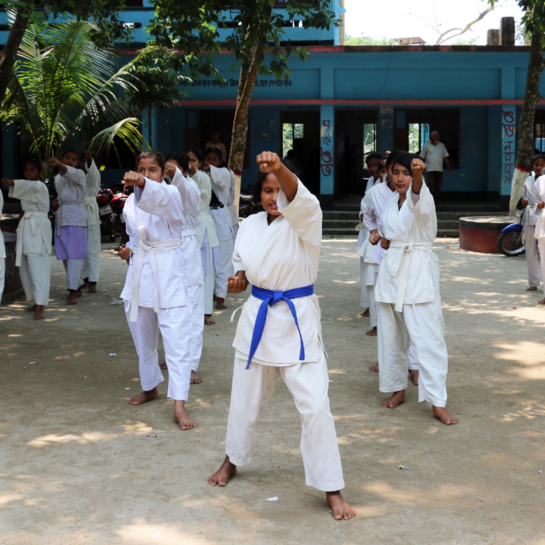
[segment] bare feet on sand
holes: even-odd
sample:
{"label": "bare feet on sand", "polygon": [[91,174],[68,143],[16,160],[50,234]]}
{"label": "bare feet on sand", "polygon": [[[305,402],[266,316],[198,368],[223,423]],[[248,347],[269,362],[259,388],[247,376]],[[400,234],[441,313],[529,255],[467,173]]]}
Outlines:
{"label": "bare feet on sand", "polygon": [[69,290],[69,295],[66,301],[66,305],[75,305],[77,304],[77,300],[75,299],[79,296],[77,294],[78,292],[73,290]]}
{"label": "bare feet on sand", "polygon": [[215,325],[215,322],[211,320],[211,317],[207,315],[205,315],[204,321],[206,326]]}
{"label": "bare feet on sand", "polygon": [[35,313],[33,319],[35,321],[40,320],[44,319],[43,318],[44,305],[34,305],[34,307]]}
{"label": "bare feet on sand", "polygon": [[379,372],[379,366],[378,361],[377,363],[369,367],[369,370],[375,372]]}
{"label": "bare feet on sand", "polygon": [[371,330],[367,331],[366,335],[369,336],[377,336],[377,327],[373,327]]}
{"label": "bare feet on sand", "polygon": [[166,362],[161,362],[163,363],[159,363],[159,367],[162,369],[168,369]]}
{"label": "bare feet on sand", "polygon": [[458,423],[458,419],[449,413],[447,411],[445,408],[433,406],[433,416],[439,420],[444,424],[449,425],[454,425]]}
{"label": "bare feet on sand", "polygon": [[363,318],[369,317],[370,315],[369,308],[367,308],[367,309],[358,315],[358,317]]}
{"label": "bare feet on sand", "polygon": [[226,456],[224,461],[218,470],[218,471],[208,478],[208,483],[213,486],[218,486],[222,487],[226,486],[230,479],[237,475],[237,470],[235,465],[231,463],[228,456]]}
{"label": "bare feet on sand", "polygon": [[403,391],[396,392],[389,398],[385,400],[381,403],[383,407],[392,409],[395,408],[401,404],[405,401],[405,390],[401,390]]}
{"label": "bare feet on sand", "polygon": [[216,309],[218,310],[222,310],[227,308],[225,304],[225,299],[223,298],[218,298],[217,296],[216,301]]}
{"label": "bare feet on sand", "polygon": [[97,289],[96,284],[89,284],[89,289],[88,287],[87,293],[91,294],[93,293],[97,293]]}
{"label": "bare feet on sand", "polygon": [[185,410],[185,401],[175,400],[174,403],[174,421],[179,424],[181,430],[189,430],[193,429],[197,427],[197,423],[191,419],[189,417]]}
{"label": "bare feet on sand", "polygon": [[35,304],[30,307],[26,309],[26,312],[34,312],[36,311],[36,307],[37,305]]}
{"label": "bare feet on sand", "polygon": [[331,508],[333,517],[336,520],[348,520],[356,516],[356,511],[345,502],[339,490],[336,492],[326,492],[326,504]]}
{"label": "bare feet on sand", "polygon": [[414,385],[417,386],[419,382],[419,371],[417,370],[409,370],[409,372],[410,378]]}
{"label": "bare feet on sand", "polygon": [[197,375],[195,371],[191,371],[191,377],[190,384],[198,384],[202,383],[202,379]]}
{"label": "bare feet on sand", "polygon": [[538,300],[538,304],[543,305],[545,305],[545,298],[539,301]]}
{"label": "bare feet on sand", "polygon": [[530,287],[525,290],[531,292],[537,291],[537,287]]}
{"label": "bare feet on sand", "polygon": [[157,387],[149,391],[144,391],[140,394],[131,398],[129,401],[132,405],[139,405],[155,399],[158,397],[158,392]]}

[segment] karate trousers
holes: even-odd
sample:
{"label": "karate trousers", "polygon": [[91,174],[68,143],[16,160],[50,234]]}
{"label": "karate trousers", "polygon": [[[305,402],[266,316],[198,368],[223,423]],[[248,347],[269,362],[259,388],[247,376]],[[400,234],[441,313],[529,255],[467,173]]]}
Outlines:
{"label": "karate trousers", "polygon": [[[542,276],[544,280],[545,278],[545,239],[535,239],[538,241],[538,245],[539,255],[542,256],[541,260],[541,264]],[[545,279],[544,281],[544,291],[545,289]],[[537,284],[539,285],[539,278]]]}
{"label": "karate trousers", "polygon": [[365,281],[365,269],[367,265],[363,260],[363,257],[360,256],[360,306],[365,309],[369,307],[367,291],[367,287]]}
{"label": "karate trousers", "polygon": [[239,223],[237,223],[232,225],[233,241],[233,248],[235,243],[239,228]]}
{"label": "karate trousers", "polygon": [[[533,287],[538,288],[540,284],[539,266],[538,259],[538,241],[535,237],[535,225],[527,225],[525,228],[525,234],[524,239],[526,260],[527,262],[529,287]],[[543,255],[540,251],[539,255]]]}
{"label": "karate trousers", "polygon": [[67,259],[62,261],[63,263],[67,277],[67,284],[66,286],[68,290],[74,291],[78,290],[81,286],[81,274],[83,267],[84,259]]}
{"label": "karate trousers", "polygon": [[5,263],[6,259],[4,258],[0,258],[0,303],[2,302],[1,301],[4,289],[5,281]]}
{"label": "karate trousers", "polygon": [[218,268],[215,272],[215,293],[217,298],[225,299],[227,295],[228,283],[228,278],[234,274],[234,267],[232,262],[233,254],[233,239],[231,238],[227,240],[220,240],[218,250],[218,259],[219,263]]}
{"label": "karate trousers", "polygon": [[324,353],[317,363],[301,363],[280,367],[268,366],[253,362],[248,370],[246,367],[248,357],[236,352],[226,442],[226,453],[232,463],[238,466],[248,465],[251,461],[251,452],[256,422],[260,413],[266,406],[274,391],[277,379],[281,376],[294,398],[302,423],[301,449],[305,471],[307,485],[326,492],[332,492],[344,488],[342,468],[334,421],[330,408],[328,395],[329,379],[326,359]]}
{"label": "karate trousers", "polygon": [[101,247],[101,242],[100,219],[96,218],[97,224],[88,226],[88,242],[86,258],[85,257],[82,273],[82,279],[87,278],[91,282],[96,283],[99,279],[99,266]]}
{"label": "karate trousers", "polygon": [[152,308],[139,307],[137,321],[132,323],[129,318],[130,314],[130,303],[125,302],[125,310],[128,323],[139,359],[139,368],[142,387],[143,391],[150,391],[165,380],[159,366],[158,355],[158,349],[159,331],[162,337],[165,351],[165,357],[169,373],[168,397],[174,400],[188,401],[191,373],[190,350],[190,342],[192,335],[192,310],[189,304],[182,307],[177,307],[161,309],[157,315]]}
{"label": "karate trousers", "polygon": [[376,327],[378,323],[377,320],[377,306],[374,293],[375,289],[376,280],[378,276],[378,267],[375,265],[369,263],[365,263],[366,266],[365,271],[365,278],[367,293],[367,298],[369,305],[370,323],[372,327]]}
{"label": "karate trousers", "polygon": [[46,253],[43,255],[21,255],[20,276],[27,302],[33,302],[37,305],[48,305],[50,292],[51,264],[51,257]]}
{"label": "karate trousers", "polygon": [[393,303],[379,303],[378,324],[379,388],[381,392],[388,393],[406,390],[408,382],[408,352],[411,347],[418,362],[419,378],[419,402],[425,401],[436,407],[446,407],[447,397],[446,381],[448,372],[448,354],[444,336],[444,323],[440,296],[435,285],[435,301],[427,303],[404,305],[401,312],[395,311]]}
{"label": "karate trousers", "polygon": [[204,284],[201,284],[193,286],[188,286],[188,294],[192,309],[192,335],[190,345],[190,350],[191,370],[196,372],[199,366],[202,354],[203,346],[204,318]]}
{"label": "karate trousers", "polygon": [[[207,238],[206,255],[206,273],[204,279],[204,314],[209,315],[213,315],[213,303],[215,276],[215,265],[213,255],[213,251],[207,233],[204,234]],[[204,315],[203,317],[203,324],[204,322]]]}

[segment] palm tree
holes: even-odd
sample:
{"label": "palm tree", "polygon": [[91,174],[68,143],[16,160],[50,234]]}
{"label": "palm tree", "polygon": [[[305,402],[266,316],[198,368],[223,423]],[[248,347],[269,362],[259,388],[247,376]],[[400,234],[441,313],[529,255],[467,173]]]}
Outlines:
{"label": "palm tree", "polygon": [[93,23],[69,21],[52,25],[40,23],[31,24],[25,34],[13,72],[8,95],[4,103],[0,117],[5,122],[14,124],[32,153],[42,160],[60,154],[69,147],[85,147],[97,153],[106,152],[118,142],[122,142],[135,152],[142,148],[142,136],[139,129],[138,110],[131,102],[128,91],[133,89],[129,72],[130,63],[119,68],[118,56],[113,48],[98,49],[90,39]]}

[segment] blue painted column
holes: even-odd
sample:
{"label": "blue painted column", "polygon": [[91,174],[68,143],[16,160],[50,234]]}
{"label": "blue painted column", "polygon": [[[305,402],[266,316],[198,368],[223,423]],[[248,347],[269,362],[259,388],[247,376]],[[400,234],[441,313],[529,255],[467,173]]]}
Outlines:
{"label": "blue painted column", "polygon": [[321,171],[320,180],[320,192],[322,204],[326,208],[331,208],[333,205],[334,183],[334,155],[334,105],[321,105],[321,108],[320,135],[320,167]]}
{"label": "blue painted column", "polygon": [[515,168],[516,156],[516,110],[514,105],[503,105],[501,112],[501,176],[500,197],[511,195],[511,188],[513,176]]}

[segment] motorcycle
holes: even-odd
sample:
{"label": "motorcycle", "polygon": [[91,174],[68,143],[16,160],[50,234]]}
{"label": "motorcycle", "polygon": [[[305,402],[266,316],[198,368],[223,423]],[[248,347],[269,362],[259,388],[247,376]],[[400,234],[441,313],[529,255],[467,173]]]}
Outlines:
{"label": "motorcycle", "polygon": [[523,239],[523,223],[524,211],[519,222],[509,225],[503,229],[498,240],[498,250],[505,255],[509,257],[521,255],[526,252]]}
{"label": "motorcycle", "polygon": [[97,201],[101,224],[101,235],[109,237],[109,238],[112,243],[115,239],[115,235],[113,223],[113,211],[110,203],[113,198],[113,194],[111,190],[106,188],[101,188],[97,195]]}
{"label": "motorcycle", "polygon": [[112,218],[112,222],[114,231],[121,239],[122,245],[128,242],[129,238],[126,231],[125,221],[123,215],[123,211],[126,201],[129,197],[128,188],[122,185],[118,190],[115,185],[114,188],[115,192],[111,201],[111,206],[113,211]]}

